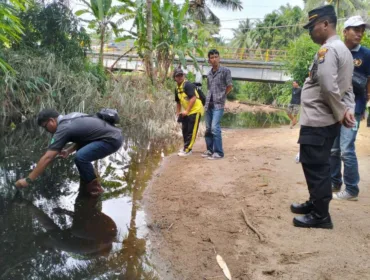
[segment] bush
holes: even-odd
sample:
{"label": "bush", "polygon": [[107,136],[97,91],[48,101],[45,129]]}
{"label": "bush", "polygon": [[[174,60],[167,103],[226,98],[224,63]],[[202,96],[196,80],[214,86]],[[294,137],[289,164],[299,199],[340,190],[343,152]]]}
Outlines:
{"label": "bush", "polygon": [[11,66],[15,69],[16,75],[5,74],[0,81],[0,91],[6,93],[0,96],[1,107],[0,114],[4,116],[24,116],[31,118],[44,108],[54,108],[62,113],[77,111],[91,114],[97,112],[100,108],[107,107],[116,108],[120,114],[124,131],[133,130],[132,135],[137,135],[150,139],[164,138],[175,133],[178,129],[175,117],[175,106],[173,88],[167,89],[165,85],[173,85],[173,81],[154,88],[146,77],[140,73],[126,74],[117,73],[108,79],[101,68],[93,64],[85,64],[85,70],[79,72],[71,70],[67,64],[57,60],[53,54],[47,54],[43,57],[36,57],[22,53],[9,52],[7,60],[12,62]]}
{"label": "bush", "polygon": [[298,80],[301,85],[303,84],[308,75],[309,71],[309,66],[312,64],[314,56],[320,47],[312,41],[308,34],[303,34],[296,40],[290,43],[288,49],[289,59],[285,62],[289,73],[291,74],[293,80]]}
{"label": "bush", "polygon": [[175,134],[178,129],[175,114],[175,104],[173,90],[160,85],[156,89],[152,86],[149,79],[142,74],[134,73],[130,75],[126,75],[116,74],[108,83],[107,88],[108,94],[101,99],[99,103],[100,107],[109,107],[117,109],[121,118],[121,124],[125,131],[129,131],[129,135],[136,135],[150,139],[163,139]]}
{"label": "bush", "polygon": [[25,52],[9,52],[5,55],[16,73],[15,77],[9,73],[4,74],[1,78],[0,85],[0,91],[4,93],[0,98],[1,105],[0,114],[6,116],[16,113],[28,116],[34,115],[42,109],[48,107],[56,108],[59,112],[78,111],[90,111],[97,106],[95,103],[100,97],[102,92],[102,82],[105,78],[93,65],[86,66],[90,71],[83,71],[77,72],[70,69],[69,65],[57,60],[54,54],[46,53],[41,57]]}
{"label": "bush", "polygon": [[254,102],[266,104],[272,104],[276,99],[280,104],[281,102],[285,103],[285,101],[290,94],[291,87],[290,82],[285,84],[279,84],[256,82],[243,82],[233,81],[237,86],[234,88],[235,92],[235,96],[237,100],[241,101],[250,102]]}

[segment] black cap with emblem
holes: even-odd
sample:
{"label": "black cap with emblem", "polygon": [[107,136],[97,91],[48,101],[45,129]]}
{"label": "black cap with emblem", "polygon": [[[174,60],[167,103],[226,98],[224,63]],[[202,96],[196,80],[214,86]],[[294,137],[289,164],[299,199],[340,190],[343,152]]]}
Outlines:
{"label": "black cap with emblem", "polygon": [[312,10],[308,12],[309,21],[305,26],[304,24],[303,28],[307,29],[315,24],[316,21],[317,23],[317,20],[325,16],[335,17],[336,19],[336,14],[333,6],[331,5],[326,5]]}

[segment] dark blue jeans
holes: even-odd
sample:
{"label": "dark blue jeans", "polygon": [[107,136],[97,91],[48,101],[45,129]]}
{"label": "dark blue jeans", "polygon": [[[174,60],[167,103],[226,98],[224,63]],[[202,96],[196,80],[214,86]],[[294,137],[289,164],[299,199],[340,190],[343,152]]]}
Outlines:
{"label": "dark blue jeans", "polygon": [[[331,168],[331,178],[332,184],[339,186],[344,182],[347,192],[356,197],[359,193],[359,189],[358,185],[360,178],[358,168],[358,163],[355,148],[355,142],[357,134],[357,130],[350,128],[346,128],[345,126],[341,126],[340,134],[335,140],[331,152],[330,162]],[[362,116],[356,114],[355,117],[359,125]],[[342,160],[344,164],[343,175],[343,181],[342,178],[342,174],[341,170],[342,164]]]}
{"label": "dark blue jeans", "polygon": [[77,167],[79,171],[81,179],[85,182],[88,183],[96,179],[96,177],[93,166],[91,162],[101,159],[117,151],[122,145],[123,139],[121,135],[121,138],[113,140],[109,142],[103,141],[95,141],[88,144],[78,150],[74,160]]}
{"label": "dark blue jeans", "polygon": [[217,153],[221,156],[223,157],[224,155],[222,144],[221,128],[220,124],[224,111],[224,109],[216,109],[212,108],[212,109],[208,108],[206,112],[205,118],[206,126],[205,138],[207,147],[207,151],[208,150],[213,153]]}

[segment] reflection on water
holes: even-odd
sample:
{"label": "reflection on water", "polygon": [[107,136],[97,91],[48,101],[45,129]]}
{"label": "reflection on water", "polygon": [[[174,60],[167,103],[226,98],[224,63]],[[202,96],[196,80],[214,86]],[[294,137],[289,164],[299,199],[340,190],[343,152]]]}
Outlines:
{"label": "reflection on water", "polygon": [[161,157],[161,148],[136,141],[126,141],[123,147],[116,153],[98,162],[97,167],[102,178],[102,184],[106,192],[98,199],[82,197],[78,195],[79,181],[78,171],[73,164],[73,157],[66,159],[57,159],[31,187],[18,191],[13,186],[17,178],[25,177],[35,165],[47,146],[49,136],[38,128],[31,121],[18,126],[14,131],[1,135],[0,168],[0,279],[158,279],[147,252],[145,215],[140,204],[143,192],[153,170],[157,167]]}
{"label": "reflection on water", "polygon": [[229,128],[264,128],[277,127],[283,125],[289,124],[289,119],[285,112],[267,113],[259,112],[255,113],[251,112],[245,112],[236,114],[230,113],[225,113],[221,121],[221,126]]}

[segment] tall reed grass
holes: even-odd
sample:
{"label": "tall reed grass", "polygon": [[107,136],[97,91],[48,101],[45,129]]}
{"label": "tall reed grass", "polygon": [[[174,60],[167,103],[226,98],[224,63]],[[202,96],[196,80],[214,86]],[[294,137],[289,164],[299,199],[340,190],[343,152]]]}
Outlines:
{"label": "tall reed grass", "polygon": [[41,57],[25,53],[17,53],[13,52],[8,54],[8,60],[17,74],[6,73],[2,78],[0,82],[0,90],[2,94],[0,96],[0,114],[4,116],[21,114],[27,117],[31,117],[44,108],[57,108],[60,112],[77,111],[88,111],[96,107],[96,101],[99,100],[101,94],[99,90],[100,86],[100,78],[89,71],[72,71],[67,63],[56,60],[55,55],[49,53]]}
{"label": "tall reed grass", "polygon": [[142,73],[136,73],[129,75],[123,75],[119,74],[109,81],[107,88],[109,93],[103,97],[100,103],[102,107],[109,107],[117,109],[121,117],[121,123],[123,127],[130,130],[132,134],[151,139],[164,139],[169,137],[175,135],[178,130],[175,115],[175,109],[174,94],[163,85],[158,85],[154,87],[150,84],[150,80]]}
{"label": "tall reed grass", "polygon": [[117,73],[108,77],[100,73],[96,67],[87,65],[83,71],[72,71],[67,62],[58,61],[53,54],[46,54],[42,57],[35,56],[30,54],[13,52],[8,54],[8,60],[15,71],[16,75],[6,74],[0,80],[0,116],[23,116],[31,118],[44,108],[54,108],[63,113],[76,111],[92,114],[105,107],[117,109],[121,117],[121,124],[125,132],[129,131],[130,136],[137,135],[148,140],[159,139],[166,139],[172,135],[176,135],[179,130],[175,118],[175,107],[173,91],[166,88],[172,84],[169,80],[166,85],[158,85],[154,87],[150,84],[149,79],[142,73],[133,73],[129,74]]}

